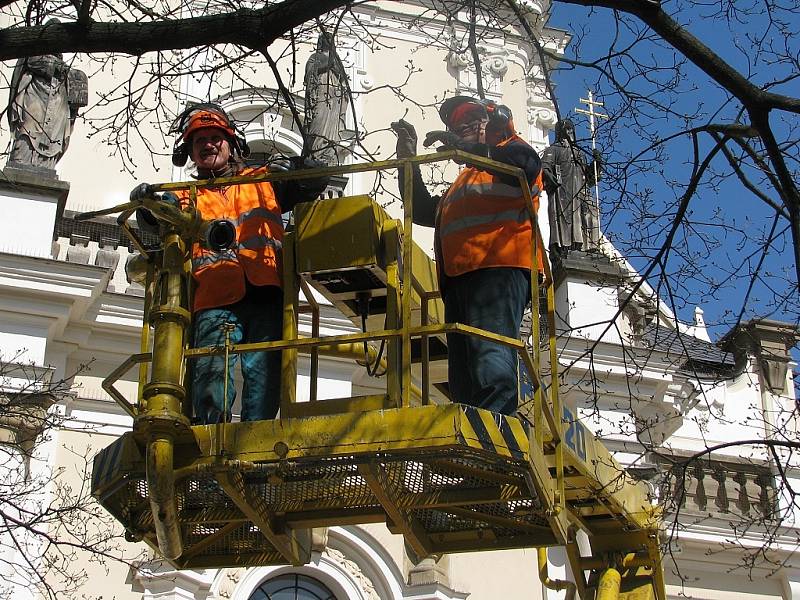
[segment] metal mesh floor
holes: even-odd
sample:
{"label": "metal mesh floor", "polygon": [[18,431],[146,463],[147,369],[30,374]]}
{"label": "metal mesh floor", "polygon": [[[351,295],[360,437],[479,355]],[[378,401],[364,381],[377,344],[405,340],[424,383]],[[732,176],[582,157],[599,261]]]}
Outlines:
{"label": "metal mesh floor", "polygon": [[[526,484],[526,462],[468,448],[441,450],[342,456],[331,458],[305,459],[284,464],[262,463],[241,471],[248,492],[263,501],[269,519],[279,528],[299,529],[365,522],[387,522],[387,512],[360,471],[366,466],[377,475],[386,496],[406,521],[422,528],[432,552],[452,552],[548,545],[555,542],[541,504]],[[176,485],[176,497],[185,553],[175,562],[183,568],[286,564],[286,559],[232,501],[210,471],[183,477]],[[124,473],[113,491],[100,496],[101,503],[120,520],[132,536],[156,544],[151,511],[143,470]]]}

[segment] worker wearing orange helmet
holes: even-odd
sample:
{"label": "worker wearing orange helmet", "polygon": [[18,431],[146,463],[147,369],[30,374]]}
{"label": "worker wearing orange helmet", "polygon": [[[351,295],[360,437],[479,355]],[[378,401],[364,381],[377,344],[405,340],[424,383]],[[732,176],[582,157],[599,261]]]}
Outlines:
{"label": "worker wearing orange helmet", "polygon": [[[516,177],[495,173],[467,163],[446,193],[441,196],[430,196],[418,168],[414,168],[413,219],[416,224],[435,227],[435,248],[446,321],[461,323],[513,338],[518,338],[524,309],[530,298],[532,228],[528,208]],[[521,168],[525,174],[538,210],[538,193],[541,186],[541,162],[535,150],[515,133],[510,108],[464,96],[457,96],[444,101],[438,113],[448,130],[428,132],[423,145],[427,147],[439,143],[439,150],[456,149]],[[509,415],[516,411],[518,400],[517,356],[514,349],[473,336],[448,333],[449,389],[453,401]],[[417,136],[413,126],[401,119],[391,125],[397,136],[397,157],[404,158],[416,155]]]}
{"label": "worker wearing orange helmet", "polygon": [[[192,250],[192,263],[195,286],[193,299],[194,345],[200,347],[224,345],[227,333],[232,344],[281,340],[283,306],[281,268],[281,250],[284,231],[282,215],[298,203],[318,197],[327,185],[327,178],[283,182],[266,182],[197,189],[196,205],[203,218],[213,222],[202,243],[196,243]],[[246,142],[224,110],[216,104],[192,105],[177,118],[172,130],[179,135],[173,153],[173,164],[183,167],[191,157],[198,179],[261,174],[267,167],[246,167],[243,160],[250,154]],[[243,421],[275,418],[279,407],[281,370],[281,352],[259,352],[241,355],[243,380],[241,417]],[[223,397],[225,365],[224,356],[201,357],[193,366],[192,389],[195,422],[207,424],[229,419],[235,396],[232,374],[239,355],[230,355],[228,367],[227,399]],[[145,183],[132,191],[132,197],[149,193]],[[317,166],[307,159],[291,163],[295,167]],[[189,192],[178,193],[180,205],[189,204]]]}

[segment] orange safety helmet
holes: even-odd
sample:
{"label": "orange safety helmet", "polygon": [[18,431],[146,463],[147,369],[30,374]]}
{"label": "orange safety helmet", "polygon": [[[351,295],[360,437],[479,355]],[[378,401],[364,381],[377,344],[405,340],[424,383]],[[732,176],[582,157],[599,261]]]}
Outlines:
{"label": "orange safety helmet", "polygon": [[176,117],[170,128],[170,133],[177,134],[178,138],[173,149],[172,161],[175,166],[184,167],[188,159],[190,138],[191,134],[200,129],[210,127],[222,130],[227,136],[233,153],[245,158],[251,153],[244,137],[222,107],[214,103],[199,103],[190,105]]}
{"label": "orange safety helmet", "polygon": [[217,128],[223,130],[228,136],[234,136],[235,132],[227,118],[215,112],[204,110],[199,110],[191,114],[180,137],[181,141],[188,141],[189,137],[194,131],[204,128]]}

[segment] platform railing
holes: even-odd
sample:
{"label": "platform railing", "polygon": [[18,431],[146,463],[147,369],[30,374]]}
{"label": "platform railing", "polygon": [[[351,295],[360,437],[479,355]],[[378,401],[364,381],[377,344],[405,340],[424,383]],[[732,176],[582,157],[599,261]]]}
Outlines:
{"label": "platform railing", "polygon": [[[552,278],[545,254],[534,203],[534,196],[522,169],[456,150],[398,160],[381,161],[334,167],[151,185],[151,196],[79,216],[82,220],[105,214],[120,213],[117,221],[149,264],[140,352],[127,360],[104,381],[103,387],[134,420],[134,427],[148,442],[148,477],[159,544],[168,559],[180,555],[180,535],[174,517],[174,499],[167,491],[174,483],[174,473],[161,477],[157,473],[170,470],[174,440],[188,424],[190,407],[184,384],[186,360],[209,355],[272,351],[284,351],[283,383],[290,383],[282,396],[282,409],[295,402],[296,352],[306,351],[312,355],[312,380],[317,378],[319,353],[352,356],[355,346],[384,339],[389,348],[387,359],[387,394],[391,406],[410,407],[413,393],[424,404],[430,401],[430,360],[428,338],[450,334],[472,335],[514,348],[534,387],[533,430],[538,452],[543,452],[545,428],[555,461],[556,484],[551,497],[542,498],[555,516],[564,508],[564,461],[562,447],[561,405],[559,400]],[[279,341],[197,348],[188,348],[189,302],[191,276],[190,249],[206,225],[196,207],[197,189],[387,170],[399,169],[403,172],[404,206],[402,239],[397,227],[388,226],[388,235],[394,235],[399,243],[385,243],[385,249],[401,248],[400,256],[387,255],[387,327],[381,330],[332,336],[319,336],[319,309],[307,287],[304,291],[312,314],[312,336],[304,339],[295,334]],[[449,160],[468,164],[517,178],[530,217],[532,230],[531,263],[535,272],[541,263],[540,277],[531,277],[533,356],[528,353],[525,342],[458,323],[428,324],[428,303],[438,297],[438,291],[415,288],[413,266],[413,166]],[[156,253],[145,247],[127,221],[139,207],[150,210],[162,224],[163,248]],[[284,327],[297,324],[297,307],[291,243],[285,247]],[[542,380],[541,357],[539,338],[539,300],[542,287],[547,291],[550,381],[547,387]],[[113,384],[137,363],[140,377],[140,401],[133,406],[116,389]],[[411,341],[422,338],[422,390],[411,384]],[[189,191],[189,204],[184,210],[157,199],[155,193]],[[411,326],[411,306],[414,290],[420,296],[423,319],[419,326]],[[311,387],[311,399],[317,398],[316,380]]]}

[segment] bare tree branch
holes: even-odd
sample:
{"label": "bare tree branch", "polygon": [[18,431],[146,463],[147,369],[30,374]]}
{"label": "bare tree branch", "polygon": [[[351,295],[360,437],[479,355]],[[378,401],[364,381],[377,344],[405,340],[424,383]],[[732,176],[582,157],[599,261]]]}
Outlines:
{"label": "bare tree branch", "polygon": [[241,45],[256,50],[265,48],[288,31],[322,14],[349,4],[346,0],[286,0],[255,10],[241,8],[227,13],[188,18],[157,21],[118,23],[92,21],[88,23],[55,23],[23,28],[8,28],[0,30],[0,60],[36,56],[45,48],[54,53],[114,53],[130,55],[139,55],[149,52],[191,48],[195,46],[228,43]]}

